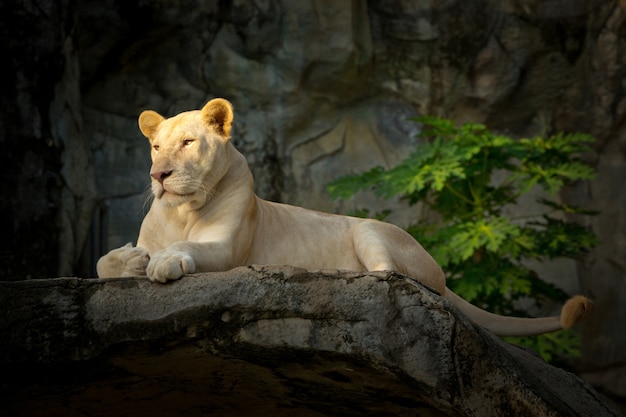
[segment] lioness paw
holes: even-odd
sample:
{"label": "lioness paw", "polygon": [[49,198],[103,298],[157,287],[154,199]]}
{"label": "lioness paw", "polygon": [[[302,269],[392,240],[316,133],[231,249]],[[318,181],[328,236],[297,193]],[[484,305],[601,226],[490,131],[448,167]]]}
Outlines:
{"label": "lioness paw", "polygon": [[119,248],[114,249],[99,259],[96,266],[98,277],[103,278],[127,277],[146,276],[146,268],[150,259],[148,251],[144,248],[140,247],[133,247],[131,242]]}
{"label": "lioness paw", "polygon": [[170,280],[176,280],[187,274],[195,272],[195,263],[192,257],[187,253],[180,251],[168,249],[164,249],[155,253],[151,258],[147,268],[147,274],[149,279],[154,282],[164,283]]}

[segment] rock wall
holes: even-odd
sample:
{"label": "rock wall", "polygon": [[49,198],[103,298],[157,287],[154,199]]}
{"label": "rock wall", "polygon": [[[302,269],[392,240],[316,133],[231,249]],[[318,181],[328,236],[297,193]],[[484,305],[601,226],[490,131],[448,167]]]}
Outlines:
{"label": "rock wall", "polygon": [[362,274],[332,271],[309,272],[288,267],[252,266],[221,273],[197,274],[166,285],[150,283],[146,278],[91,280],[68,278],[37,281],[0,282],[0,374],[3,415],[101,415],[132,415],[137,412],[164,415],[253,415],[360,416],[364,415],[477,416],[510,415],[523,416],[617,416],[592,388],[572,374],[544,363],[541,359],[505,343],[475,325],[447,301],[408,278],[392,273]]}
{"label": "rock wall", "polygon": [[230,99],[236,107],[234,142],[250,161],[260,196],[322,210],[346,212],[359,207],[394,208],[393,221],[403,225],[420,216],[416,209],[400,209],[396,201],[378,202],[369,194],[347,202],[330,202],[323,188],[336,177],[376,165],[392,165],[415,148],[416,125],[405,119],[415,115],[441,115],[461,121],[483,122],[491,128],[518,137],[562,131],[584,131],[597,136],[596,153],[588,156],[599,172],[597,180],[567,191],[563,198],[604,212],[588,223],[604,243],[586,260],[563,270],[579,272],[563,277],[597,299],[598,310],[584,330],[584,375],[615,395],[626,396],[623,382],[626,338],[619,326],[626,314],[625,258],[626,244],[624,174],[626,93],[625,71],[626,29],[623,2],[604,0],[538,0],[424,2],[344,0],[217,2],[128,2],[120,0],[38,3],[22,0],[3,1],[0,22],[10,74],[3,81],[1,140],[5,147],[7,180],[3,182],[3,228],[15,234],[2,248],[3,277],[93,274],[92,263],[105,249],[135,240],[143,213],[149,163],[147,143],[136,127],[136,116],[147,107],[168,115],[198,107],[216,95]]}

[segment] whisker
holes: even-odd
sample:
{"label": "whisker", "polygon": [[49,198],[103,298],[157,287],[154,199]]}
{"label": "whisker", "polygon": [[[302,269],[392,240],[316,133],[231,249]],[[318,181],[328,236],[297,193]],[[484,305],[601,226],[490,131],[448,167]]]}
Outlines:
{"label": "whisker", "polygon": [[150,182],[144,190],[142,194],[143,194],[143,199],[142,210],[144,213],[144,215],[148,212],[152,203],[154,199],[154,195],[152,191],[152,187]]}

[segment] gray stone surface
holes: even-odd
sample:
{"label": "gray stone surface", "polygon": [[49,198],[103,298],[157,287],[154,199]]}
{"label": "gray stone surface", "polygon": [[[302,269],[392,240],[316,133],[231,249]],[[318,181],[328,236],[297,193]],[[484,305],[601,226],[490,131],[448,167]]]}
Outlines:
{"label": "gray stone surface", "polygon": [[36,415],[46,409],[47,415],[133,415],[138,412],[162,415],[361,415],[488,416],[498,415],[537,416],[615,416],[590,386],[571,373],[548,365],[525,351],[506,344],[473,324],[449,303],[412,280],[393,273],[308,272],[290,267],[250,266],[226,272],[191,275],[167,285],[154,284],[143,278],[97,280],[72,278],[0,283],[0,364],[3,368],[0,395],[3,405],[0,415]]}

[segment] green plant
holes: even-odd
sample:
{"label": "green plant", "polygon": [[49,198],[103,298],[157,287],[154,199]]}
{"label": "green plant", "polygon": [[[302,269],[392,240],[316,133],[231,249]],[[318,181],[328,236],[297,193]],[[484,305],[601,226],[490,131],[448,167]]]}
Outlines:
{"label": "green plant", "polygon": [[[540,185],[552,198],[567,184],[593,178],[594,170],[580,159],[581,154],[590,150],[591,136],[583,134],[557,134],[549,137],[517,140],[490,132],[484,125],[467,123],[458,128],[450,120],[424,117],[413,120],[422,124],[421,143],[416,151],[397,166],[390,169],[378,167],[364,173],[341,178],[329,184],[327,188],[332,198],[348,199],[361,190],[372,189],[381,197],[401,196],[411,204],[421,203],[428,207],[436,220],[423,221],[406,229],[425,246],[446,272],[449,287],[467,300],[493,312],[510,315],[528,315],[518,306],[521,299],[530,299],[540,306],[548,300],[562,302],[568,297],[562,290],[545,281],[523,262],[529,259],[544,261],[560,257],[578,258],[597,244],[595,235],[577,223],[564,220],[563,214],[593,215],[592,211],[544,198],[537,201],[538,212],[516,217],[507,214],[523,195]],[[577,351],[575,333],[562,331],[548,336],[509,339],[517,343],[533,347],[549,360],[554,356],[571,355]]]}

